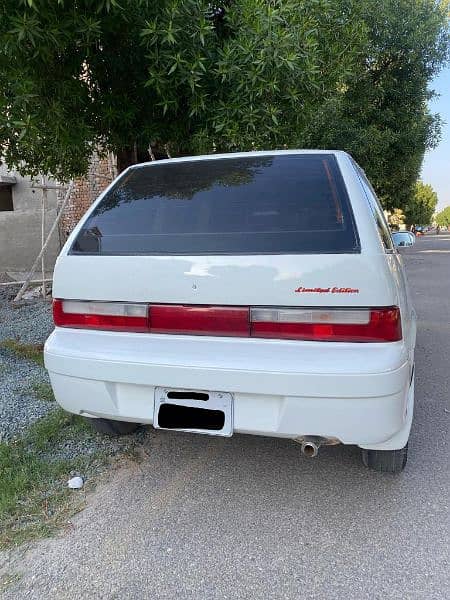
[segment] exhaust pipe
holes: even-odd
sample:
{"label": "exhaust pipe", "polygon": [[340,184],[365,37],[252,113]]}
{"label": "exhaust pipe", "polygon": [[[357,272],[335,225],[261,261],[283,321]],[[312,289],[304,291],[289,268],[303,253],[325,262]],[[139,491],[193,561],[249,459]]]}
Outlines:
{"label": "exhaust pipe", "polygon": [[309,458],[312,458],[317,456],[319,451],[320,444],[314,441],[310,440],[303,440],[301,444],[301,451],[303,455]]}
{"label": "exhaust pipe", "polygon": [[311,458],[318,456],[319,448],[323,445],[335,445],[341,443],[339,439],[332,437],[315,436],[311,435],[312,436],[304,436],[296,438],[292,438],[294,442],[301,444],[301,451],[304,456]]}

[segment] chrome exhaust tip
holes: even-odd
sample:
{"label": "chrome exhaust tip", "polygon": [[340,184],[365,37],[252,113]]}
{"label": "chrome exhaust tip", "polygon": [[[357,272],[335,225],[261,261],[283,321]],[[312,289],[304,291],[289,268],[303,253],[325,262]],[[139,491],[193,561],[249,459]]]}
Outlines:
{"label": "chrome exhaust tip", "polygon": [[308,440],[304,440],[301,444],[301,451],[303,455],[309,458],[313,458],[317,456],[319,451],[320,444],[317,444],[316,442]]}
{"label": "chrome exhaust tip", "polygon": [[300,444],[302,453],[307,457],[313,458],[317,456],[319,451],[320,447],[324,445],[335,445],[341,443],[339,439],[332,437],[314,436],[304,436],[296,438],[293,438],[293,441]]}

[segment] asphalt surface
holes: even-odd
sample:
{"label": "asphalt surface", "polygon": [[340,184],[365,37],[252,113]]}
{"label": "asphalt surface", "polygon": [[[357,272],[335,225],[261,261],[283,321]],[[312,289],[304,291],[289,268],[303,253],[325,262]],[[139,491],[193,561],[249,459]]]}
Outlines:
{"label": "asphalt surface", "polygon": [[449,469],[450,234],[419,239],[405,254],[412,296],[419,316],[416,374],[416,407],[407,468],[399,477],[367,471],[361,464],[357,447],[324,447],[317,459],[303,459],[298,446],[290,441],[239,435],[229,439],[151,431],[144,445],[144,461],[122,468],[92,496],[88,508],[73,520],[73,526],[56,539],[44,541],[27,550],[2,556],[1,568],[11,573],[22,573],[21,581],[6,592],[4,598],[207,599],[448,599],[449,595],[449,505],[450,473]]}

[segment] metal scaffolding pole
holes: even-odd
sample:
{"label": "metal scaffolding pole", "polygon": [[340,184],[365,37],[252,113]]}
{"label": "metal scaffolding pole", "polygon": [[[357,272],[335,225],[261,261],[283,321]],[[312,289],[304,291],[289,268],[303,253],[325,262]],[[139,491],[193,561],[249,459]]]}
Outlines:
{"label": "metal scaffolding pole", "polygon": [[[44,262],[41,260],[53,234],[63,214],[66,205],[69,199],[75,183],[72,180],[67,188],[65,196],[61,204],[60,210],[50,229],[46,239],[43,239],[41,250],[35,260],[22,286],[14,299],[14,302],[18,302],[22,297],[28,286],[35,272],[40,261],[42,269],[44,269]],[[65,186],[45,185],[36,185],[32,187],[44,189],[65,189]],[[42,273],[43,286],[45,286],[45,272]],[[45,236],[45,229],[44,231],[44,238]]]}

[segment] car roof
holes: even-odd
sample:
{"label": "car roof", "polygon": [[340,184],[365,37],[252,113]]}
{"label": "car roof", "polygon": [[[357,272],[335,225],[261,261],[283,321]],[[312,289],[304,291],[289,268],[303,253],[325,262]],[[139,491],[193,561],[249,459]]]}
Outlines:
{"label": "car roof", "polygon": [[153,166],[162,164],[180,162],[194,162],[206,160],[213,160],[237,158],[265,156],[301,155],[315,155],[319,154],[341,156],[350,156],[345,151],[339,150],[307,149],[293,149],[289,150],[254,151],[246,152],[237,152],[191,156],[178,157],[146,162],[129,166],[127,171],[141,168],[149,166]]}

